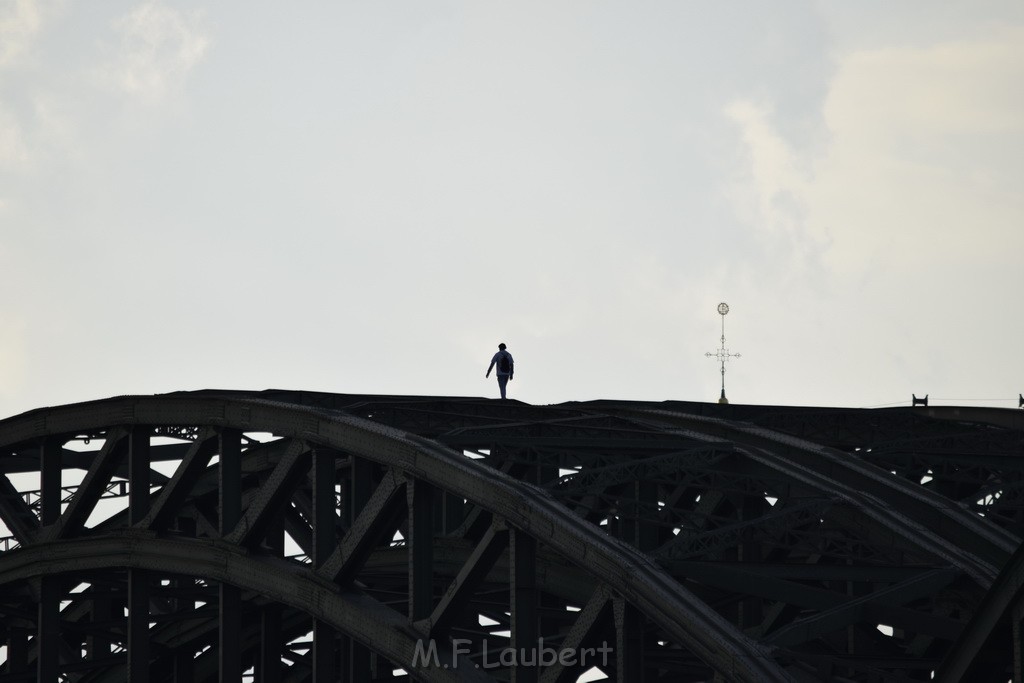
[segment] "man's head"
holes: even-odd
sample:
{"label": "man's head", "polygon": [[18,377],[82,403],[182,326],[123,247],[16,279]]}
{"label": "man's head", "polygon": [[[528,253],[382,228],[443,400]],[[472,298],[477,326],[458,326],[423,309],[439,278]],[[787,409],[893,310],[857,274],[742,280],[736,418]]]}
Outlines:
{"label": "man's head", "polygon": [[504,350],[506,349],[506,345],[503,343],[499,343],[498,347],[500,350]]}

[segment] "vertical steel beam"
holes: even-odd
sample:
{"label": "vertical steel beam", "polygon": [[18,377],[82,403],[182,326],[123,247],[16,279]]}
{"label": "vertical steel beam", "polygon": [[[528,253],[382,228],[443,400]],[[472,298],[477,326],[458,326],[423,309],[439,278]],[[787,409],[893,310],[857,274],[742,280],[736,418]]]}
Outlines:
{"label": "vertical steel beam", "polygon": [[[536,462],[533,470],[538,486],[545,486],[557,480],[559,476],[559,468],[556,461],[545,452],[534,450],[531,458]],[[549,594],[542,594],[538,598],[539,619],[538,624],[539,633],[545,632],[548,620],[543,617],[547,613],[559,613],[562,602]]]}
{"label": "vertical steel beam", "polygon": [[1018,597],[1015,604],[1013,604],[1009,610],[1012,623],[1012,630],[1011,635],[1013,643],[1013,681],[1020,681],[1024,680],[1024,664],[1021,663],[1024,658],[1024,598]]}
{"label": "vertical steel beam", "polygon": [[337,653],[336,640],[336,632],[329,624],[318,619],[314,619],[312,631],[313,639],[312,662],[312,681],[335,681],[337,665],[335,658]]}
{"label": "vertical steel beam", "polygon": [[[220,460],[219,465],[220,534],[225,537],[233,530],[241,516],[241,432],[236,429],[223,429],[219,437]],[[219,606],[219,679],[221,683],[236,683],[241,680],[241,655],[239,634],[241,626],[241,597],[239,588],[223,582],[220,587]]]}
{"label": "vertical steel beam", "polygon": [[[107,658],[111,652],[112,640],[104,633],[109,630],[108,624],[113,622],[116,618],[113,607],[113,600],[109,597],[96,595],[92,597],[92,608],[90,612],[90,620],[97,625],[95,631],[88,635],[86,641],[87,655],[89,659]],[[92,590],[96,590],[95,584]]]}
{"label": "vertical steel beam", "polygon": [[650,481],[637,481],[636,486],[636,495],[638,506],[636,542],[637,548],[643,552],[650,552],[657,548],[659,529],[657,522],[658,509],[657,484]]}
{"label": "vertical steel beam", "polygon": [[40,597],[38,606],[37,659],[37,683],[57,683],[59,674],[60,636],[60,582],[58,576],[42,576],[40,583]]}
{"label": "vertical steel beam", "polygon": [[559,468],[553,464],[544,464],[547,462],[544,457],[538,457],[537,479],[537,483],[542,486],[557,479],[558,477]]}
{"label": "vertical steel beam", "polygon": [[637,533],[639,517],[636,482],[631,482],[626,485],[619,502],[618,523],[616,536],[623,541],[631,545],[637,545]]}
{"label": "vertical steel beam", "polygon": [[[545,486],[558,479],[559,475],[559,468],[556,461],[552,459],[545,452],[535,452],[536,468],[535,466],[536,483],[541,486]],[[551,613],[557,613],[561,605],[559,600],[550,595],[540,594],[538,601],[538,608],[539,612],[538,623],[539,633],[543,633],[548,621],[543,616],[548,607],[552,607]]]}
{"label": "vertical steel beam", "polygon": [[[337,476],[335,453],[328,449],[318,448],[313,451],[312,503],[313,511],[313,543],[312,562],[315,569],[321,567],[333,553],[337,542],[337,529],[338,518],[335,487]],[[313,668],[312,677],[314,681],[335,681],[336,662],[336,633],[331,626],[314,618],[313,625],[313,649],[312,656]]]}
{"label": "vertical steel beam", "polygon": [[369,683],[373,677],[371,654],[368,648],[346,636],[344,640],[349,641],[349,648],[343,652],[347,655],[348,662],[345,668],[349,674],[347,679],[342,679],[354,683]]}
{"label": "vertical steel beam", "polygon": [[407,542],[409,549],[409,618],[413,621],[428,618],[433,610],[433,552],[435,488],[424,481],[410,479],[407,485],[409,516],[408,535]]}
{"label": "vertical steel beam", "polygon": [[9,674],[15,674],[27,672],[28,667],[28,648],[29,632],[21,628],[11,627],[8,632],[7,643],[7,660],[4,671]]}
{"label": "vertical steel beam", "polygon": [[43,527],[55,523],[61,515],[62,483],[62,454],[63,444],[61,440],[53,437],[48,437],[43,440],[41,447],[40,480],[40,521]]}
{"label": "vertical steel beam", "polygon": [[[260,618],[260,645],[259,662],[256,668],[256,683],[280,683],[282,679],[282,664],[281,659],[283,640],[283,633],[281,625],[282,609],[280,603],[272,602],[262,607]],[[269,524],[266,534],[266,542],[269,550],[275,557],[282,557],[284,553],[284,531],[283,520],[279,517]]]}
{"label": "vertical steel beam", "polygon": [[189,645],[183,645],[178,647],[174,655],[173,666],[173,679],[174,683],[194,683],[196,679],[195,674],[195,653]]}
{"label": "vertical steel beam", "polygon": [[174,662],[174,683],[194,683],[196,679],[195,674],[194,655],[188,647],[178,652],[177,651]]}
{"label": "vertical steel beam", "polygon": [[522,661],[533,661],[533,666],[520,666],[513,668],[510,680],[514,683],[532,683],[538,681],[538,615],[539,593],[536,580],[536,561],[537,547],[536,540],[527,534],[516,529],[512,529],[509,535],[510,577],[511,646],[518,654]]}
{"label": "vertical steel beam", "polygon": [[[853,665],[854,657],[862,650],[861,643],[866,640],[861,624],[851,623],[847,628],[847,636],[846,640],[847,650],[847,654],[850,655],[851,666],[847,670],[847,676],[854,676],[855,667]],[[852,581],[845,581],[845,590],[848,600],[853,600],[866,594],[868,589],[864,584]],[[853,558],[847,558],[846,562],[847,566],[852,566],[854,562]]]}
{"label": "vertical steel beam", "polygon": [[[173,652],[171,663],[173,683],[189,683],[194,681],[194,652],[191,646],[182,643]],[[188,593],[195,584],[193,579],[180,576],[176,576],[171,579],[172,586],[179,590],[179,595],[173,599],[174,609],[181,613],[186,613],[194,608],[194,599]]]}
{"label": "vertical steel beam", "polygon": [[281,648],[282,633],[281,622],[282,612],[280,604],[273,603],[263,606],[260,617],[260,644],[259,663],[256,669],[256,683],[278,683],[282,680],[281,673]]}
{"label": "vertical steel beam", "polygon": [[149,512],[151,476],[150,461],[150,441],[151,427],[137,426],[132,429],[129,438],[129,524],[134,525],[142,521]]}
{"label": "vertical steel beam", "polygon": [[[738,548],[738,561],[745,563],[761,563],[761,546],[753,536],[754,530],[749,522],[758,519],[763,513],[763,509],[767,505],[763,498],[748,493],[744,497],[740,511],[740,519],[744,524]],[[762,599],[756,596],[752,596],[740,600],[737,624],[742,630],[761,624],[764,618]]]}
{"label": "vertical steel beam", "polygon": [[[346,511],[347,521],[350,526],[357,519],[376,488],[373,475],[373,463],[352,455],[351,462]],[[349,673],[347,680],[353,683],[369,683],[372,677],[370,651],[363,645],[347,636],[341,636],[340,645],[342,656],[342,671]]]}
{"label": "vertical steel beam", "polygon": [[644,680],[643,645],[643,616],[639,610],[621,598],[614,598],[613,604],[616,633],[616,661],[617,673],[616,680],[640,683]]}
{"label": "vertical steel beam", "polygon": [[127,667],[128,671],[127,680],[133,683],[148,683],[149,679],[150,646],[149,637],[149,571],[144,569],[130,569],[128,580],[128,590]]}
{"label": "vertical steel beam", "polygon": [[313,451],[312,491],[313,525],[313,546],[312,559],[315,568],[319,568],[333,554],[337,541],[338,514],[335,489],[337,474],[334,452],[328,449],[318,448]]}
{"label": "vertical steel beam", "polygon": [[234,429],[223,429],[219,435],[220,449],[219,476],[220,534],[224,537],[233,530],[241,516],[241,431]]}
{"label": "vertical steel beam", "polygon": [[546,454],[531,448],[521,453],[520,458],[527,462],[526,469],[522,480],[537,484],[542,486],[558,477],[558,466],[547,459]]}
{"label": "vertical steel beam", "polygon": [[[127,630],[128,650],[128,680],[134,683],[147,683],[149,678],[150,642],[149,619],[149,573],[146,569],[129,569],[128,586],[128,626]],[[142,521],[149,512],[150,492],[150,428],[136,425],[129,434],[129,500],[128,511],[130,524],[134,525]]]}
{"label": "vertical steel beam", "polygon": [[376,488],[373,475],[374,463],[352,455],[351,459],[350,476],[348,518],[350,522],[356,519]]}
{"label": "vertical steel beam", "polygon": [[219,643],[219,683],[238,683],[241,679],[242,674],[241,665],[240,634],[241,618],[241,600],[239,588],[233,585],[222,583],[220,587],[219,608],[220,620],[218,637]]}
{"label": "vertical steel beam", "polygon": [[[37,639],[37,683],[57,683],[59,673],[60,599],[60,582],[58,576],[43,576],[40,583],[40,598],[38,606]],[[61,515],[62,441],[49,436],[41,443],[40,482],[40,521],[43,527],[57,522]]]}
{"label": "vertical steel beam", "polygon": [[456,530],[463,521],[464,517],[464,510],[466,506],[462,497],[447,492],[443,494],[443,521],[440,529],[445,533],[450,533]]}

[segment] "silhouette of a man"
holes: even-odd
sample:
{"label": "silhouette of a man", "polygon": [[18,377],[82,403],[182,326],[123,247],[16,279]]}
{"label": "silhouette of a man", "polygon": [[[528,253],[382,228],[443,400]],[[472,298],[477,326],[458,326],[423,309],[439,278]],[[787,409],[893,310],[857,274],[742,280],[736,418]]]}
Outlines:
{"label": "silhouette of a man", "polygon": [[513,379],[514,371],[514,363],[512,355],[507,351],[504,342],[498,345],[499,351],[493,356],[484,378],[489,377],[491,370],[496,367],[496,376],[500,391],[501,399],[506,399],[506,388],[507,382]]}

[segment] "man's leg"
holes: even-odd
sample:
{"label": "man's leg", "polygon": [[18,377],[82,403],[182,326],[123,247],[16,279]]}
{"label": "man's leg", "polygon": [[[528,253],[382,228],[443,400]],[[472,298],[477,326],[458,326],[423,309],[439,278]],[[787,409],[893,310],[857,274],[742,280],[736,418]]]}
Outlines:
{"label": "man's leg", "polygon": [[497,379],[500,391],[500,395],[502,399],[506,399],[506,387],[508,379],[508,375],[498,375]]}

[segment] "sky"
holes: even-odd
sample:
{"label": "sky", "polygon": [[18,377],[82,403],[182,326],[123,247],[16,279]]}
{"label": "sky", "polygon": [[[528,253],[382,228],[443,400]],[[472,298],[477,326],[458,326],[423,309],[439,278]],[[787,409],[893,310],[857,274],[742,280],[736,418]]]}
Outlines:
{"label": "sky", "polygon": [[0,418],[41,407],[122,395],[201,389],[297,389],[351,393],[497,397],[497,384],[483,375],[500,341],[517,361],[508,396],[536,405],[595,399],[717,401],[722,379],[714,351],[727,348],[726,393],[732,403],[861,407],[909,404],[912,393],[942,403],[1015,408],[1024,383],[1024,5],[1017,0],[845,0],[707,3],[680,1],[352,2],[0,0]]}

